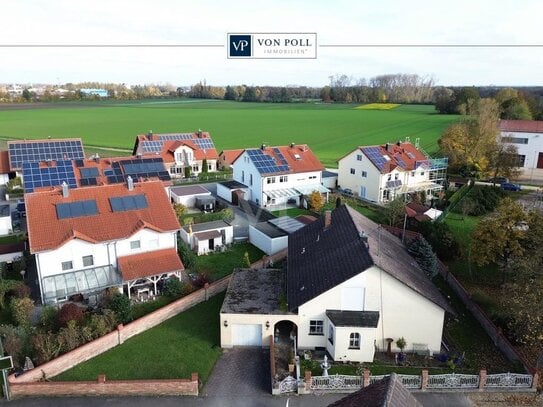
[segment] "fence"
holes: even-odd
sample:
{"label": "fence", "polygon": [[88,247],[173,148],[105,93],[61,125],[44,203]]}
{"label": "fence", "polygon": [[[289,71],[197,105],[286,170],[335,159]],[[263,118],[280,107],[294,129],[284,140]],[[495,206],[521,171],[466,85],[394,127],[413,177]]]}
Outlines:
{"label": "fence", "polygon": [[451,210],[455,208],[460,201],[468,194],[474,184],[473,181],[469,181],[456,191],[449,199],[449,204],[440,215],[436,220],[438,222],[442,222],[446,217]]}
{"label": "fence", "polygon": [[126,325],[119,325],[116,330],[104,336],[94,340],[52,360],[22,374],[20,376],[10,375],[9,380],[11,384],[34,382],[55,376],[77,365],[121,344],[126,340],[159,324],[164,321],[197,304],[223,291],[227,288],[230,279],[230,275],[209,285],[163,307]]}
{"label": "fence", "polygon": [[[535,392],[539,378],[538,373],[533,375],[507,373],[487,375],[486,369],[481,370],[478,375],[457,374],[453,373],[449,374],[429,375],[428,370],[423,369],[420,375],[397,375],[405,387],[412,390],[440,390],[465,391],[469,390],[486,391],[494,391],[498,388],[504,391],[513,391],[517,390]],[[335,375],[329,376],[312,376],[310,371],[306,371],[304,381],[304,393],[327,393],[340,392],[344,393],[353,392],[384,379],[387,375],[371,376],[369,369],[364,369],[362,376]]]}

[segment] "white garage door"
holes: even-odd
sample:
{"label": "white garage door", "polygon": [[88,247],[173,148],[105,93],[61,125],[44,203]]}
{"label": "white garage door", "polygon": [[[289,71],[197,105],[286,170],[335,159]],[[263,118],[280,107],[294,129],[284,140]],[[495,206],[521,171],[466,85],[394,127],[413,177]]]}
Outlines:
{"label": "white garage door", "polygon": [[233,346],[262,346],[262,325],[234,324],[233,327]]}

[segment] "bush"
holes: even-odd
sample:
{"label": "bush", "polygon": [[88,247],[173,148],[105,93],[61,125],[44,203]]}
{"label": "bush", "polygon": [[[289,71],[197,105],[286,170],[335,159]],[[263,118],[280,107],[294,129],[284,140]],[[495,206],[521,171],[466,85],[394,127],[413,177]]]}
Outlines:
{"label": "bush", "polygon": [[56,331],[57,327],[58,316],[58,312],[56,308],[50,305],[46,305],[42,307],[41,313],[39,319],[39,326],[43,328],[44,331]]}
{"label": "bush", "polygon": [[418,226],[420,232],[432,247],[434,251],[441,260],[450,260],[456,257],[459,252],[459,245],[450,231],[449,227],[446,223],[440,222],[433,222],[428,221],[424,222],[420,222]]}
{"label": "bush", "polygon": [[61,350],[63,353],[71,351],[79,346],[84,343],[81,330],[76,321],[74,320],[68,320],[66,327],[60,329],[58,335],[58,343],[60,344]]}
{"label": "bush", "polygon": [[30,287],[22,283],[14,287],[12,291],[15,297],[20,298],[26,298],[30,297],[31,291]]}
{"label": "bush", "polygon": [[58,356],[61,349],[61,345],[56,335],[51,332],[39,332],[32,336],[32,342],[35,354],[35,358],[38,365],[47,362],[52,359]]}
{"label": "bush", "polygon": [[195,272],[197,271],[197,255],[192,251],[188,245],[181,241],[179,241],[178,246],[178,252],[181,259],[185,268]]}
{"label": "bush", "polygon": [[74,321],[79,324],[84,318],[84,312],[80,307],[73,303],[68,303],[63,305],[58,313],[58,320],[57,318],[59,328],[66,327],[69,321]]}
{"label": "bush", "polygon": [[31,323],[30,317],[34,307],[34,302],[29,298],[12,298],[10,302],[10,307],[13,319],[16,324],[24,329],[30,329]]}
{"label": "bush", "polygon": [[133,320],[132,308],[131,306],[130,299],[126,296],[119,293],[115,293],[109,300],[107,307],[113,311],[116,315],[117,319],[120,323],[127,323]]}
{"label": "bush", "polygon": [[426,274],[430,278],[434,277],[438,271],[437,258],[435,254],[432,250],[431,246],[425,239],[421,237],[410,242],[407,248],[409,253],[413,256],[421,268]]}
{"label": "bush", "polygon": [[192,282],[195,287],[200,288],[204,287],[205,283],[210,283],[211,280],[209,276],[206,272],[201,272],[197,274],[197,275],[193,280]]}
{"label": "bush", "polygon": [[20,362],[24,357],[23,351],[25,342],[28,337],[24,330],[22,328],[9,325],[0,325],[0,334],[4,338],[2,339],[4,351],[7,354],[12,356],[13,362],[15,367],[20,366]]}
{"label": "bush", "polygon": [[170,277],[166,282],[164,285],[164,289],[163,293],[167,296],[172,298],[176,298],[181,296],[183,291],[183,283],[176,277]]}

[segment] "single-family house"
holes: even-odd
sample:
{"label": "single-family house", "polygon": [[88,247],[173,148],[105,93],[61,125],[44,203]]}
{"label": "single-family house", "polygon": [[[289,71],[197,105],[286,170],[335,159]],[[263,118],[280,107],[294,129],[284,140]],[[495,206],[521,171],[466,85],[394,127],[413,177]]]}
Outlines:
{"label": "single-family house", "polygon": [[367,200],[379,203],[385,203],[405,194],[420,193],[424,192],[428,198],[435,192],[442,190],[442,182],[444,178],[448,160],[445,158],[433,159],[428,156],[417,146],[407,141],[403,142],[387,143],[385,145],[358,147],[343,157],[338,162],[338,183],[340,187],[351,191],[354,195]]}
{"label": "single-family house", "polygon": [[524,176],[528,175],[533,176],[533,170],[543,175],[543,121],[527,120],[501,120],[499,125],[502,141],[509,143],[517,147],[518,151],[518,166],[522,171]]}
{"label": "single-family house", "polygon": [[234,205],[238,205],[241,200],[245,200],[250,188],[246,185],[234,180],[229,181],[225,181],[217,183],[217,196]]}
{"label": "single-family house", "polygon": [[222,220],[187,225],[182,227],[180,231],[180,237],[187,245],[199,255],[207,254],[215,251],[222,250],[227,245],[233,243],[233,226]]}
{"label": "single-family house", "polygon": [[172,202],[181,204],[188,208],[196,208],[206,212],[213,211],[216,201],[209,190],[202,186],[198,185],[194,185],[190,186],[178,186],[170,188],[170,195]]}
{"label": "single-family house", "polygon": [[[150,131],[147,135],[137,135],[133,151],[133,155],[140,158],[147,157],[162,157],[167,169],[172,177],[177,178],[181,178],[189,176],[197,175],[203,172],[214,172],[218,170],[218,155],[209,133],[199,130],[193,133],[154,134]],[[206,165],[206,170],[202,167]]]}
{"label": "single-family house", "polygon": [[173,275],[180,277],[184,268],[177,252],[177,236],[180,226],[162,182],[156,181],[133,183],[129,176],[128,183],[71,189],[65,184],[60,188],[26,194],[25,198],[30,252],[35,255],[39,286],[43,303],[63,302],[74,295],[94,296],[106,288],[114,287],[125,291],[129,296],[138,290],[149,289],[156,293],[158,281]]}
{"label": "single-family house", "polygon": [[[239,271],[233,275],[221,312],[221,346],[228,347],[242,345],[265,346],[268,336],[274,334],[281,325],[288,324],[299,349],[325,348],[335,361],[372,361],[376,350],[398,350],[395,341],[402,336],[408,343],[408,347],[431,354],[440,351],[445,312],[451,310],[449,304],[408,253],[398,239],[350,207],[342,205],[312,223],[291,234],[289,238],[286,274],[274,274],[275,278],[269,278],[269,271],[263,270],[261,278]],[[260,306],[254,305],[259,294],[250,292],[255,282],[262,280],[267,292],[276,292],[274,300],[264,296]],[[280,298],[286,298],[286,304],[280,305]],[[251,282],[243,283],[247,275]]]}
{"label": "single-family house", "polygon": [[2,204],[0,207],[0,236],[11,234],[13,231],[11,212],[11,208],[9,204]]}
{"label": "single-family house", "polygon": [[276,253],[284,249],[288,246],[288,235],[300,229],[305,226],[305,223],[288,216],[283,216],[281,217],[275,218],[249,225],[249,239],[250,243],[257,247],[265,253],[271,255]]}
{"label": "single-family house", "polygon": [[299,205],[304,196],[308,195],[315,191],[326,194],[330,191],[322,185],[322,172],[324,168],[318,159],[306,144],[298,145],[292,143],[288,146],[269,147],[263,144],[260,148],[247,149],[233,162],[233,179],[247,186],[248,190],[245,195],[245,199],[253,202],[262,207],[278,205],[284,205],[290,203]]}

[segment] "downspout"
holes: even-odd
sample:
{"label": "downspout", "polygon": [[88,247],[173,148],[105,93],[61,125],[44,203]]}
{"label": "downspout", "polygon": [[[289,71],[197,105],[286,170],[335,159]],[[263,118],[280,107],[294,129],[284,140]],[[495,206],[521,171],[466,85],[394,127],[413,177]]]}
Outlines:
{"label": "downspout", "polygon": [[39,258],[39,254],[36,254],[36,261],[38,273],[38,278],[40,290],[42,305],[45,305],[44,296],[44,294],[42,282],[42,276],[40,263]]}

